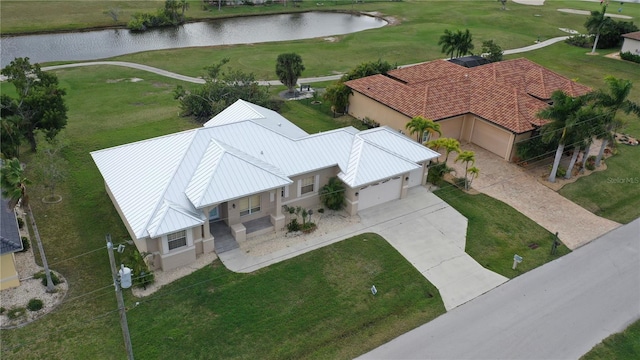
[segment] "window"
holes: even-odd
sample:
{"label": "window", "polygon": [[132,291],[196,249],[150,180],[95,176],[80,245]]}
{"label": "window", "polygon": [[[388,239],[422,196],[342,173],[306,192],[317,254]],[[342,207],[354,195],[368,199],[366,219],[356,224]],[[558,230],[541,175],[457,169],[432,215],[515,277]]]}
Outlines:
{"label": "window", "polygon": [[182,247],[187,245],[186,230],[183,230],[178,232],[169,234],[167,236],[169,250],[172,250],[177,248]]}
{"label": "window", "polygon": [[301,195],[304,194],[309,193],[314,191],[314,176],[312,176],[302,179],[301,188]]}
{"label": "window", "polygon": [[239,200],[239,204],[240,216],[252,214],[260,211],[260,205],[261,199],[260,195],[256,195],[248,197]]}
{"label": "window", "polygon": [[431,133],[428,131],[424,131],[422,137],[422,143],[424,143],[428,141],[429,141]]}

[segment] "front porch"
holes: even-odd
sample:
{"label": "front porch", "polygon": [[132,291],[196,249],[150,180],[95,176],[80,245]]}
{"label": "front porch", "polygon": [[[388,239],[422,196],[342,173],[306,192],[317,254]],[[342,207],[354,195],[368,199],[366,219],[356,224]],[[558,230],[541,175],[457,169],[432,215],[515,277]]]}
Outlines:
{"label": "front porch", "polygon": [[210,232],[214,238],[214,246],[215,252],[219,254],[225,252],[235,249],[239,247],[238,241],[242,241],[261,235],[276,231],[275,227],[271,222],[270,216],[266,216],[230,226],[223,221],[218,219],[209,221]]}

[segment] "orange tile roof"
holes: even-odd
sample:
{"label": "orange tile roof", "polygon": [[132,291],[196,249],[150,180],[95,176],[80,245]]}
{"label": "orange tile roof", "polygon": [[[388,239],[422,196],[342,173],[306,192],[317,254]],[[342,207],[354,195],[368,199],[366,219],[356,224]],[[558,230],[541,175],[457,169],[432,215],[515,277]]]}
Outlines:
{"label": "orange tile roof", "polygon": [[526,59],[517,59],[488,64],[472,68],[466,68],[444,60],[438,60],[390,71],[387,76],[376,75],[350,81],[346,83],[350,88],[410,117],[421,115],[436,121],[464,114],[471,113],[516,133],[523,133],[543,124],[545,120],[537,119],[536,114],[548,105],[544,100],[549,100],[553,91],[562,90],[572,97],[587,94],[591,89],[566,78]]}

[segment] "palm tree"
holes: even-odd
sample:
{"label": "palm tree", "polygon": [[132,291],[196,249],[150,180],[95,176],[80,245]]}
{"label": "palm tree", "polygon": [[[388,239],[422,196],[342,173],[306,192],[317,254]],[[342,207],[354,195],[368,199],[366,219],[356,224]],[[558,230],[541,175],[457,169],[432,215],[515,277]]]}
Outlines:
{"label": "palm tree", "polygon": [[442,46],[442,53],[448,54],[452,60],[456,47],[455,35],[451,30],[445,29],[444,34],[440,38],[437,44]]}
{"label": "palm tree", "polygon": [[473,52],[471,52],[474,48],[472,41],[472,36],[468,28],[463,32],[458,30],[456,34],[456,43],[457,53],[456,57],[464,56]]}
{"label": "palm tree", "polygon": [[463,33],[461,30],[457,30],[455,33],[447,29],[446,29],[444,33],[440,38],[438,44],[442,46],[442,52],[450,56],[450,58],[457,57],[463,56],[470,53],[474,49],[474,45],[472,43],[472,36],[469,30],[467,28]]}
{"label": "palm tree", "polygon": [[284,85],[288,87],[290,93],[294,93],[294,89],[300,76],[305,69],[301,56],[295,53],[285,53],[278,55],[276,62],[276,73],[279,79]]}
{"label": "palm tree", "polygon": [[428,134],[427,139],[432,134],[437,134],[441,135],[440,124],[434,122],[421,116],[417,116],[412,118],[412,120],[405,125],[405,129],[409,130],[410,135],[416,134],[416,138],[418,142],[423,142],[427,141],[424,138],[426,133]]}
{"label": "palm tree", "polygon": [[181,16],[184,21],[184,15],[186,10],[188,10],[190,5],[189,4],[188,0],[179,0],[179,4],[181,8]]}
{"label": "palm tree", "polygon": [[327,184],[323,186],[320,190],[320,198],[322,203],[328,208],[332,210],[339,210],[343,208],[345,203],[345,188],[343,183],[340,179],[336,177],[331,177]]}
{"label": "palm tree", "polygon": [[[479,176],[480,172],[479,168],[478,168],[474,166],[470,168],[469,168],[467,172],[469,175],[468,186],[471,187],[471,184],[473,180]],[[468,191],[468,188],[467,189]]]}
{"label": "palm tree", "polygon": [[603,5],[602,12],[596,11],[592,11],[591,14],[585,22],[585,26],[590,34],[595,34],[594,44],[591,53],[595,53],[595,52],[602,28],[609,23],[613,21],[610,17],[605,17],[606,10],[608,6],[608,0]]}
{"label": "palm tree", "polygon": [[[465,190],[469,190],[469,182],[468,178],[469,172],[469,165],[473,166],[475,163],[475,152],[466,150],[461,152],[460,152],[454,161],[456,163],[460,161],[465,163]],[[473,171],[476,175],[480,172],[475,170]]]}
{"label": "palm tree", "polygon": [[55,291],[48,264],[39,233],[28,201],[27,186],[30,182],[24,175],[24,171],[17,157],[5,162],[0,170],[0,186],[2,189],[2,196],[9,199],[9,207],[13,208],[18,204],[27,211],[29,217],[45,271],[47,283],[47,292],[51,293]]}
{"label": "palm tree", "polygon": [[560,90],[555,90],[551,97],[553,105],[542,110],[536,115],[540,118],[550,120],[550,122],[542,126],[541,133],[543,142],[548,143],[556,140],[558,144],[551,173],[548,180],[553,183],[556,178],[556,174],[567,140],[570,140],[574,133],[573,131],[576,124],[576,115],[584,103],[584,98],[574,98],[566,94]]}
{"label": "palm tree", "polygon": [[576,112],[572,133],[572,137],[569,141],[574,147],[572,156],[564,178],[566,179],[570,179],[581,148],[584,148],[588,152],[582,157],[586,160],[590,145],[592,140],[591,140],[597,130],[597,126],[594,126],[594,120],[598,118],[593,107],[582,107]]}
{"label": "palm tree", "polygon": [[601,117],[605,130],[601,135],[602,141],[602,145],[596,159],[595,167],[599,167],[606,147],[611,139],[613,130],[618,124],[615,118],[618,110],[622,110],[628,115],[631,111],[640,117],[640,106],[637,104],[627,99],[630,93],[632,86],[632,82],[628,80],[618,79],[612,76],[606,76],[604,79],[608,86],[608,91],[598,90],[587,95],[587,98],[594,100],[595,105],[605,111],[605,114]]}

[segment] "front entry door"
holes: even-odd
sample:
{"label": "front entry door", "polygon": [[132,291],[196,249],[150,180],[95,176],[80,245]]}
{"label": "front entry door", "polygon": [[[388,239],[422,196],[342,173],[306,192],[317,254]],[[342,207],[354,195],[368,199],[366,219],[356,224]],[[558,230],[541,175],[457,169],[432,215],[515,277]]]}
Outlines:
{"label": "front entry door", "polygon": [[220,218],[219,211],[219,206],[215,206],[209,213],[209,220],[216,220]]}

